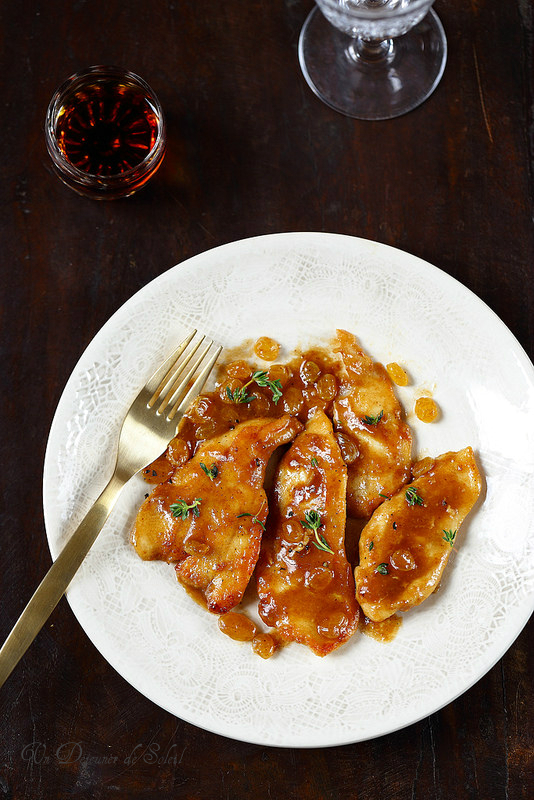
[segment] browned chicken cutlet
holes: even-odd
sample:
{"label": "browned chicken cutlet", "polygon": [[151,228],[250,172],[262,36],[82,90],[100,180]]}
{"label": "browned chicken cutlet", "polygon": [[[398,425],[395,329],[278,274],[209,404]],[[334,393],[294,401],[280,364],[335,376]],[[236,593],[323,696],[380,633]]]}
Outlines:
{"label": "browned chicken cutlet", "polygon": [[346,438],[353,443],[355,455],[348,467],[347,508],[348,514],[357,518],[367,518],[384,498],[394,493],[409,478],[410,472],[412,439],[409,427],[405,421],[401,406],[395,394],[392,383],[383,365],[372,360],[361,348],[356,337],[344,330],[338,330],[333,350],[341,355],[346,372],[339,394],[333,405],[333,418],[336,434]]}
{"label": "browned chicken cutlet", "polygon": [[457,537],[457,531],[479,496],[481,488],[481,480],[472,449],[468,447],[456,453],[450,452],[436,458],[428,471],[409,484],[402,487],[396,494],[377,509],[362,532],[359,545],[360,564],[355,570],[357,598],[366,617],[376,622],[382,621],[398,611],[403,611],[424,601],[437,587]]}
{"label": "browned chicken cutlet", "polygon": [[203,443],[192,458],[183,466],[175,471],[168,482],[157,486],[140,508],[131,538],[138,555],[145,560],[162,560],[174,563],[179,581],[204,595],[209,611],[224,614],[240,602],[258,558],[262,534],[268,511],[266,495],[263,486],[267,462],[277,447],[291,441],[303,426],[295,419],[286,415],[277,419],[267,418],[255,419],[242,423],[223,435]]}
{"label": "browned chicken cutlet", "polygon": [[324,656],[346,641],[357,628],[359,610],[356,602],[352,571],[345,555],[344,544],[346,513],[346,468],[330,422],[322,411],[317,411],[282,459],[276,474],[273,503],[257,569],[257,579],[260,615],[266,624],[276,629],[283,639],[305,644],[318,655]]}

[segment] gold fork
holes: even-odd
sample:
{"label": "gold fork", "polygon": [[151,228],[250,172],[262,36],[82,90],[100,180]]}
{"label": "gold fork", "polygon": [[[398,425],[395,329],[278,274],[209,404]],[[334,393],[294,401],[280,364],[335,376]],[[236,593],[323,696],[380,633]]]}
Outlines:
{"label": "gold fork", "polygon": [[201,391],[222,349],[204,336],[194,343],[195,329],[180,345],[147,382],[127,412],[119,434],[116,463],[112,477],[94,504],[70,538],[37,588],[0,650],[0,685],[1,687],[40,630],[61,598],[105,523],[124,486],[134,475],[154,461],[165,449],[176,433],[178,423],[192,401]]}

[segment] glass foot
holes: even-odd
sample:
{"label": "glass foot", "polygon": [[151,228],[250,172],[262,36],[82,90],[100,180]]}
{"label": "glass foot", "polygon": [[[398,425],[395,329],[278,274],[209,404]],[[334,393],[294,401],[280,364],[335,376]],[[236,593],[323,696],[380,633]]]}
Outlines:
{"label": "glass foot", "polygon": [[447,42],[441,22],[433,10],[417,25],[403,36],[369,47],[360,48],[357,40],[345,35],[330,24],[316,6],[309,15],[301,31],[299,43],[299,61],[306,80],[317,96],[330,107],[350,117],[369,120],[379,120],[397,117],[419,106],[434,90],[442,77],[447,57]]}

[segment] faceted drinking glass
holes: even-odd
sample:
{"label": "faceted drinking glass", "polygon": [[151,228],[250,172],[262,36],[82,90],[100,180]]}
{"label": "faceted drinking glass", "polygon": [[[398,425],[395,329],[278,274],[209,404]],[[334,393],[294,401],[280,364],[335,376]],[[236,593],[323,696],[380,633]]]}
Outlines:
{"label": "faceted drinking glass", "polygon": [[48,107],[45,124],[46,144],[55,172],[65,184],[80,194],[97,199],[113,199],[131,195],[147,183],[160,166],[165,152],[166,133],[163,111],[156,95],[147,83],[136,74],[114,66],[95,65],[70,77],[55,92]]}
{"label": "faceted drinking glass", "polygon": [[420,105],[435,89],[442,76],[447,56],[447,43],[441,22],[431,7],[434,0],[316,0],[317,6],[309,15],[302,29],[299,42],[299,61],[307,82],[320,99],[334,109],[348,116],[361,119],[376,120],[397,117]]}

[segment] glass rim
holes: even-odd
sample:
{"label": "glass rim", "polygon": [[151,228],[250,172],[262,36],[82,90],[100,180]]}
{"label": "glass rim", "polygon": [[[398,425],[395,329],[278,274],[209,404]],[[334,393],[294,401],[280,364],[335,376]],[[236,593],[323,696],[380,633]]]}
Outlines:
{"label": "glass rim", "polygon": [[[81,184],[90,184],[96,180],[103,187],[127,182],[132,178],[137,177],[159,162],[163,156],[166,137],[166,127],[163,109],[157,96],[149,84],[134,72],[112,65],[93,65],[70,75],[54,92],[48,105],[45,117],[45,134],[47,150],[56,167],[69,175],[72,179]],[[131,84],[139,86],[145,93],[157,112],[158,122],[156,139],[150,151],[138,164],[126,171],[104,176],[82,170],[69,161],[58,144],[55,129],[55,120],[59,110],[68,94],[91,77],[126,78]]]}
{"label": "glass rim", "polygon": [[341,10],[348,15],[352,14],[357,15],[362,19],[377,20],[380,14],[384,17],[394,17],[399,18],[403,16],[410,15],[414,12],[427,7],[429,10],[435,0],[415,0],[406,8],[393,7],[385,5],[372,8],[355,6],[351,7],[341,6],[341,0],[316,0],[317,6]]}

